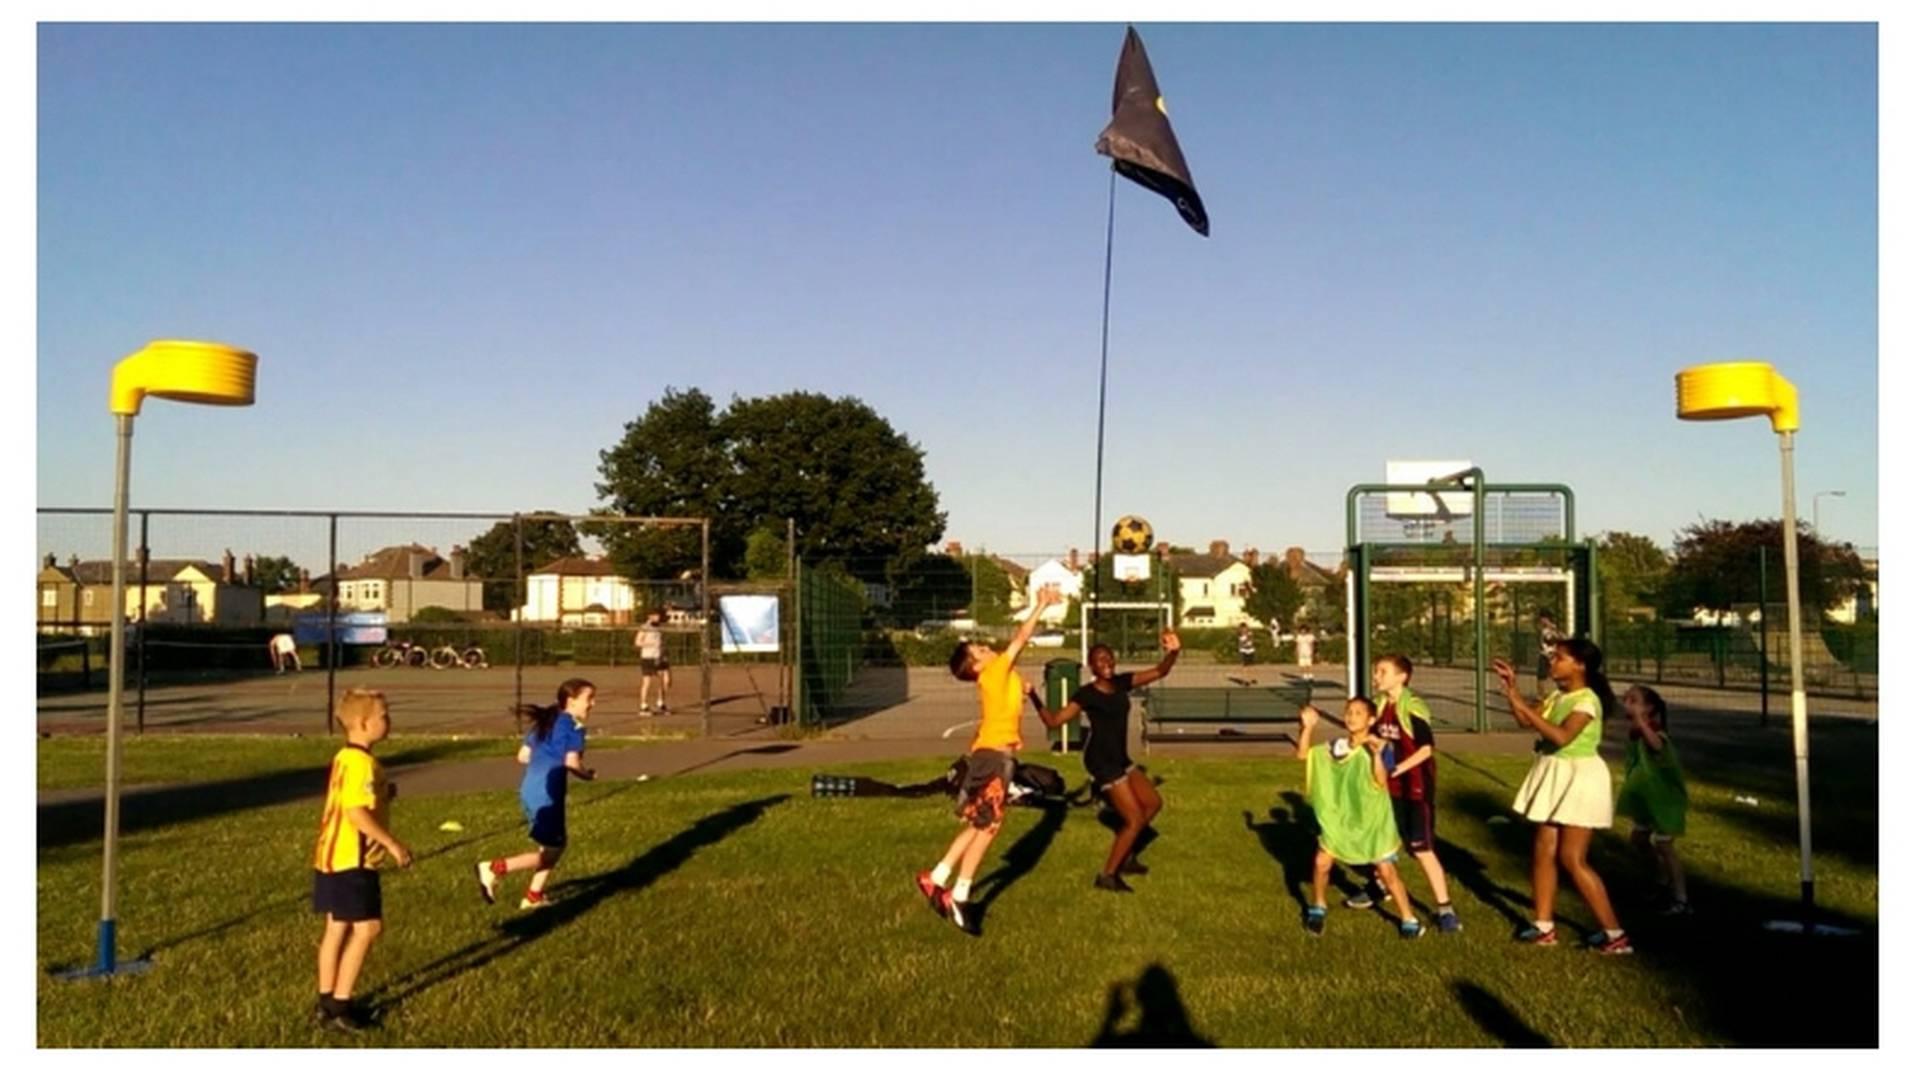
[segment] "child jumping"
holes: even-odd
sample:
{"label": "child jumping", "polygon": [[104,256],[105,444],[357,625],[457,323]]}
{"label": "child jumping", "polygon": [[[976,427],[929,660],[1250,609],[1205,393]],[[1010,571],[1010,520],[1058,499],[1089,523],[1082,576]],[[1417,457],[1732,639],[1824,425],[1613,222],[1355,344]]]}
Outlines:
{"label": "child jumping", "polygon": [[541,908],[552,903],[545,895],[545,885],[567,846],[565,806],[569,775],[591,781],[596,773],[582,764],[585,748],[585,724],[594,706],[595,687],[590,681],[574,678],[561,683],[554,703],[546,706],[521,705],[518,712],[529,727],[516,756],[526,768],[520,790],[521,803],[536,850],[509,857],[476,863],[475,871],[483,901],[494,904],[499,878],[524,869],[535,871],[519,907],[523,910]]}
{"label": "child jumping", "polygon": [[1371,866],[1391,897],[1400,918],[1399,933],[1403,939],[1420,938],[1427,930],[1412,913],[1406,890],[1394,866],[1400,844],[1388,790],[1386,767],[1377,751],[1381,741],[1368,733],[1376,714],[1371,700],[1356,696],[1346,703],[1343,718],[1347,734],[1328,745],[1311,746],[1313,729],[1324,714],[1309,704],[1300,710],[1301,733],[1295,756],[1306,764],[1308,801],[1313,810],[1319,835],[1312,876],[1312,901],[1305,913],[1304,927],[1315,936],[1323,933],[1327,914],[1326,893],[1332,865],[1336,860],[1351,866]]}
{"label": "child jumping", "polygon": [[1603,881],[1586,859],[1594,829],[1611,829],[1615,810],[1608,767],[1598,753],[1604,717],[1617,705],[1604,669],[1601,649],[1584,639],[1562,639],[1554,648],[1548,674],[1559,689],[1534,706],[1523,699],[1517,688],[1517,675],[1511,664],[1497,659],[1492,664],[1515,720],[1537,733],[1534,762],[1515,799],[1512,809],[1536,824],[1532,861],[1534,921],[1516,933],[1516,941],[1543,946],[1556,945],[1554,912],[1560,867],[1564,869],[1602,927],[1585,943],[1605,956],[1631,954],[1633,949],[1613,910]]}
{"label": "child jumping", "polygon": [[386,700],[380,692],[357,688],[345,692],[335,710],[347,742],[333,757],[320,829],[314,849],[313,911],[327,917],[318,950],[318,997],[314,1009],[315,1022],[343,1031],[358,1031],[370,1024],[367,1015],[352,1005],[352,992],[369,951],[383,929],[379,868],[384,852],[403,868],[412,864],[411,850],[387,830],[393,792],[371,748],[387,736],[390,726]]}
{"label": "child jumping", "polygon": [[[1370,733],[1382,741],[1381,753],[1387,768],[1387,783],[1399,836],[1423,871],[1434,895],[1436,927],[1443,933],[1459,932],[1463,926],[1452,906],[1444,869],[1436,852],[1436,770],[1430,709],[1408,686],[1414,669],[1410,658],[1397,654],[1382,658],[1373,665],[1372,678],[1377,716]],[[1370,876],[1366,889],[1344,901],[1349,908],[1367,908],[1383,898],[1378,882]]]}
{"label": "child jumping", "polygon": [[1684,874],[1675,846],[1676,839],[1684,834],[1688,795],[1678,753],[1668,734],[1667,707],[1663,697],[1649,687],[1635,684],[1622,697],[1622,707],[1631,724],[1627,748],[1626,770],[1618,799],[1618,811],[1633,823],[1631,839],[1635,847],[1652,860],[1659,883],[1670,891],[1670,904],[1662,914],[1673,916],[1692,914]]}
{"label": "child jumping", "polygon": [[965,823],[938,864],[929,871],[918,872],[914,882],[935,912],[961,931],[977,936],[980,927],[969,907],[973,877],[1003,822],[1004,803],[1014,764],[1013,753],[1022,746],[1019,734],[1025,682],[1014,670],[1015,661],[1033,635],[1043,611],[1061,600],[1058,588],[1049,584],[1039,590],[1029,615],[1003,653],[979,642],[962,642],[950,657],[950,669],[956,679],[977,682],[981,718],[971,746],[959,796],[958,814]]}
{"label": "child jumping", "polygon": [[1094,680],[1078,688],[1059,712],[1048,711],[1038,693],[1029,688],[1028,695],[1048,729],[1056,728],[1085,713],[1091,726],[1083,752],[1083,763],[1095,788],[1123,820],[1101,873],[1092,882],[1097,889],[1120,892],[1134,891],[1122,878],[1128,874],[1146,874],[1147,868],[1137,859],[1137,847],[1147,827],[1164,806],[1155,785],[1130,759],[1127,742],[1131,692],[1166,677],[1180,656],[1181,640],[1172,629],[1161,631],[1162,661],[1151,669],[1115,674],[1115,654],[1109,645],[1097,644],[1087,653]]}

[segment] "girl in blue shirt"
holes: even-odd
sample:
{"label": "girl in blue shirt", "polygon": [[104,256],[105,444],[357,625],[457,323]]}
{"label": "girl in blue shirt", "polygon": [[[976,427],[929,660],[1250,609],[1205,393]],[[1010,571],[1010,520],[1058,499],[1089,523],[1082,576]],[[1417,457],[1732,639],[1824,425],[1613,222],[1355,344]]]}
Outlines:
{"label": "girl in blue shirt", "polygon": [[493,904],[499,879],[512,872],[531,869],[535,871],[519,907],[523,910],[544,907],[552,902],[545,897],[545,884],[567,845],[565,802],[569,775],[590,781],[596,774],[581,764],[585,750],[585,724],[594,706],[595,686],[585,679],[570,679],[558,686],[555,703],[545,706],[521,705],[518,711],[528,730],[518,751],[518,761],[526,767],[520,790],[521,803],[536,850],[507,858],[499,858],[475,864],[482,899]]}

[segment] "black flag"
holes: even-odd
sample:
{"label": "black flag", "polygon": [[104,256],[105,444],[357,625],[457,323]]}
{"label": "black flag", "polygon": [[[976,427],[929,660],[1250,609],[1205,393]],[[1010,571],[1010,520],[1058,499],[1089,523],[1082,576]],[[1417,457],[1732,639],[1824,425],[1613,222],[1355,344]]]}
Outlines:
{"label": "black flag", "polygon": [[1209,235],[1209,221],[1174,134],[1141,39],[1133,27],[1129,26],[1117,68],[1113,98],[1113,118],[1096,141],[1096,152],[1114,158],[1115,169],[1125,177],[1171,200],[1186,223],[1203,236]]}

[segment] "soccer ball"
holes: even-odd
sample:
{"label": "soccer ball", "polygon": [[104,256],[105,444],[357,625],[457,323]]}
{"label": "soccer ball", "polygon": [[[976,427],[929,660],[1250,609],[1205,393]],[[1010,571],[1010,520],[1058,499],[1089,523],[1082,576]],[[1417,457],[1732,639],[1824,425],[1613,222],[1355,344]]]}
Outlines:
{"label": "soccer ball", "polygon": [[1153,532],[1150,523],[1138,516],[1128,515],[1118,520],[1113,527],[1111,536],[1113,551],[1123,554],[1146,554],[1153,546]]}

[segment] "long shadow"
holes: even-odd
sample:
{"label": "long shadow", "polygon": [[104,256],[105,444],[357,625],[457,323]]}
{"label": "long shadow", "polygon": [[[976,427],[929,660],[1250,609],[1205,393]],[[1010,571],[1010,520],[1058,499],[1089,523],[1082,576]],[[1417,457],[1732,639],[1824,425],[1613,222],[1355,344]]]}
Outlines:
{"label": "long shadow", "polygon": [[1069,807],[1060,803],[1051,803],[1043,809],[1041,818],[1006,849],[999,867],[981,882],[982,889],[972,902],[973,911],[980,927],[984,929],[987,912],[996,899],[1015,882],[1033,870],[1039,863],[1066,821]]}
{"label": "long shadow", "polygon": [[836,727],[900,705],[909,700],[909,670],[902,663],[868,662],[856,675],[853,682],[843,692],[841,701],[825,707],[816,721],[821,727]]}
{"label": "long shadow", "polygon": [[[175,825],[230,813],[323,797],[329,770],[327,763],[197,784],[173,785],[121,794],[121,835]],[[37,846],[43,850],[99,839],[104,827],[104,796],[37,806]],[[418,746],[380,759],[387,768],[429,762],[452,754],[458,749],[450,743]]]}
{"label": "long shadow", "polygon": [[1267,853],[1280,865],[1287,892],[1303,915],[1308,905],[1307,887],[1310,882],[1316,844],[1316,832],[1310,812],[1302,816],[1296,808],[1290,812],[1279,807],[1268,809],[1268,821],[1257,822],[1252,811],[1242,811],[1244,826],[1256,834]]}
{"label": "long shadow", "polygon": [[697,852],[756,822],[767,811],[791,797],[783,793],[727,808],[700,819],[681,832],[642,853],[623,867],[601,874],[564,883],[550,906],[507,919],[499,925],[497,936],[477,941],[396,978],[372,992],[368,1000],[371,1008],[384,1011],[449,980],[492,963],[581,918],[604,901],[620,894],[641,891],[683,866]]}
{"label": "long shadow", "polygon": [[1467,980],[1455,979],[1450,986],[1466,1013],[1488,1034],[1505,1047],[1534,1049],[1549,1048],[1554,1044],[1544,1035],[1525,1023],[1500,999],[1476,983]]}
{"label": "long shadow", "polygon": [[[1164,966],[1156,963],[1148,966],[1131,986],[1124,982],[1111,984],[1101,1030],[1089,1045],[1094,1048],[1211,1048],[1217,1045],[1196,1031],[1180,996],[1176,980]],[[1136,1009],[1139,1017],[1130,1030],[1121,1030],[1121,1022]]]}

